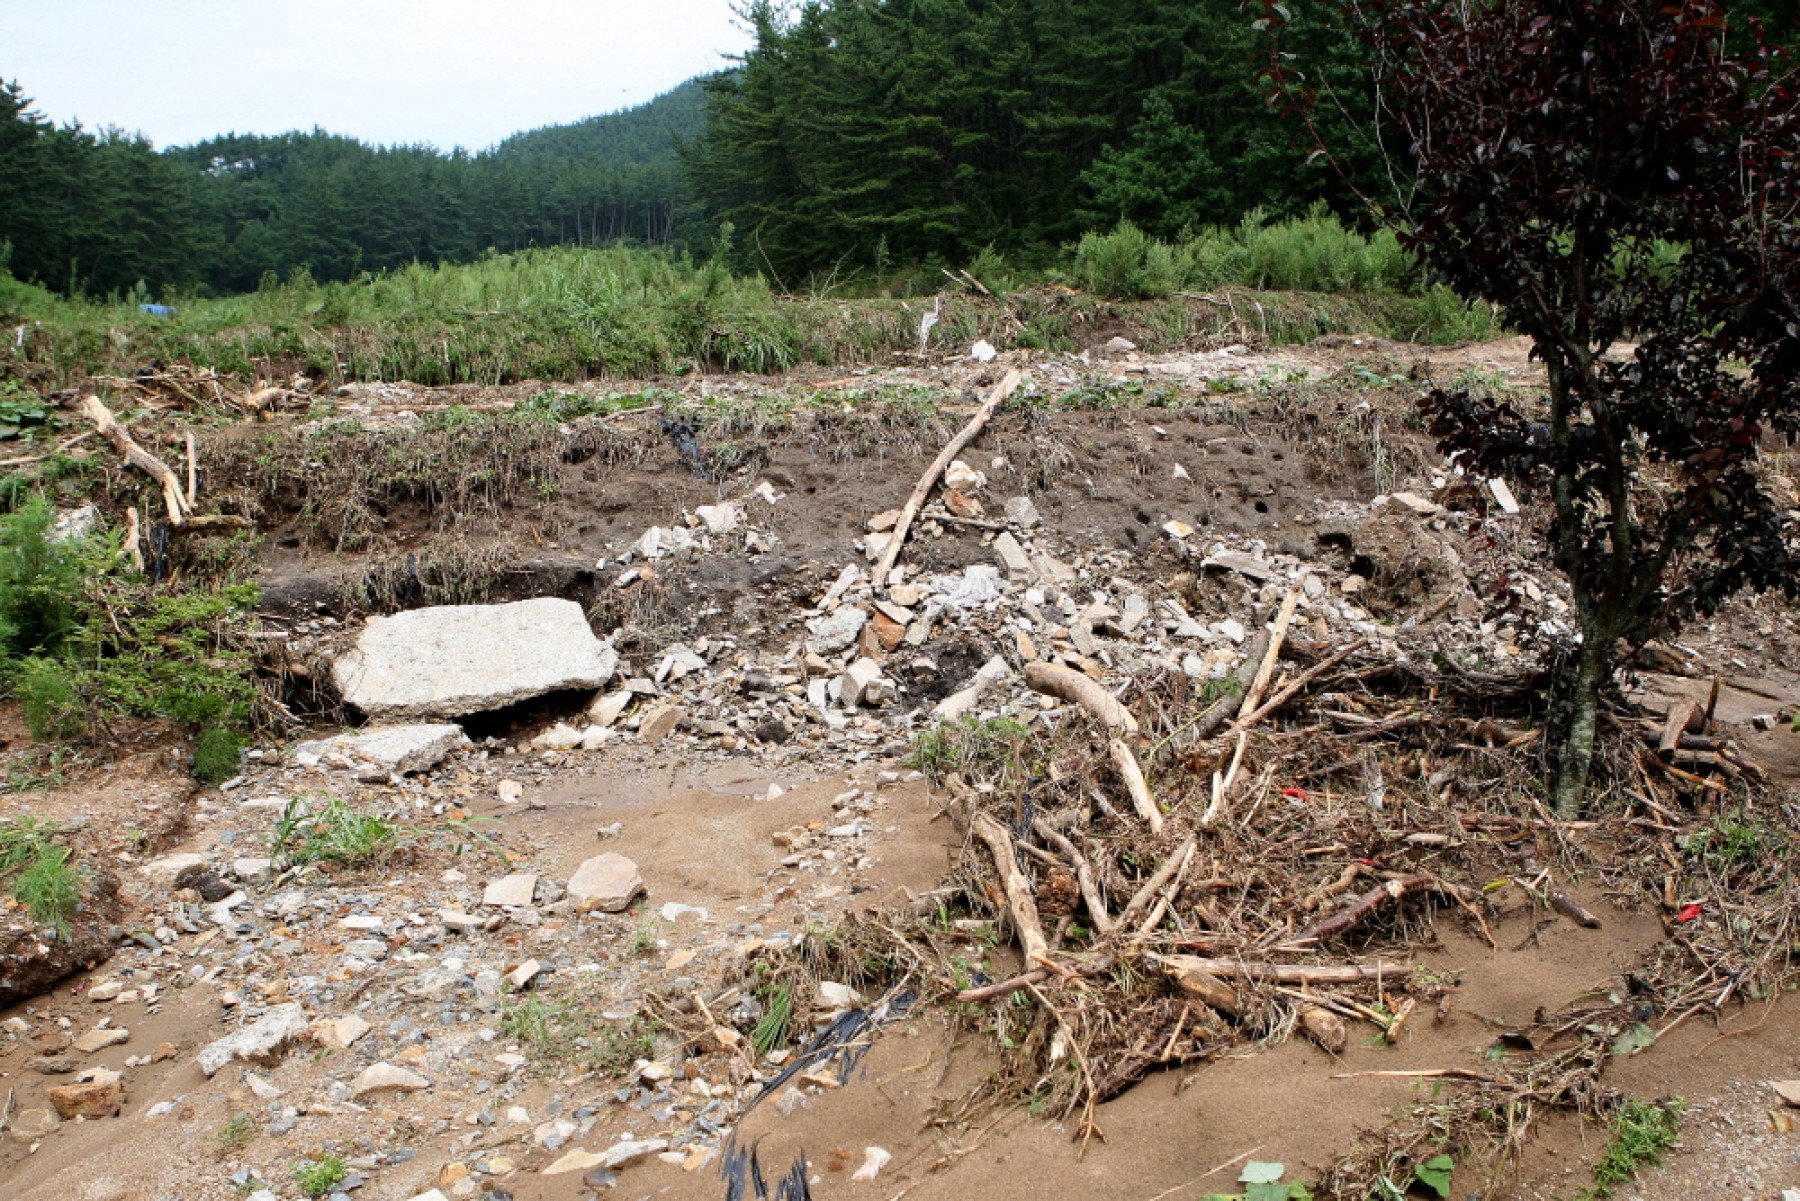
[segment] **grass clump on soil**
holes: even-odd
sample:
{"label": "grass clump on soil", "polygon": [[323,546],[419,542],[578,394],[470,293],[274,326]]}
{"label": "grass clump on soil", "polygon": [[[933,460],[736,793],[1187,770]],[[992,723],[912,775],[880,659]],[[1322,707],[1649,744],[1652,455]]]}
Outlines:
{"label": "grass clump on soil", "polygon": [[1629,1100],[1622,1105],[1615,1119],[1614,1132],[1601,1159],[1593,1168],[1594,1182],[1576,1194],[1574,1201],[1600,1201],[1613,1195],[1616,1188],[1631,1181],[1642,1168],[1660,1165],[1663,1157],[1677,1142],[1681,1116],[1686,1103],[1678,1099],[1651,1103]]}
{"label": "grass clump on soil", "polygon": [[750,1034],[751,1045],[757,1056],[761,1057],[785,1045],[792,1020],[794,1007],[794,994],[792,985],[775,985],[767,988],[763,993],[764,1012],[754,1025]]}
{"label": "grass clump on soil", "polygon": [[1023,723],[1011,718],[982,719],[964,717],[952,722],[942,722],[916,735],[908,764],[919,770],[934,784],[942,783],[954,773],[969,779],[1006,778],[1020,769],[1020,756],[1029,730]]}
{"label": "grass clump on soil", "polygon": [[271,831],[268,844],[271,859],[282,866],[301,866],[324,863],[351,869],[366,867],[384,861],[400,847],[404,830],[378,814],[352,806],[340,798],[331,797],[315,811],[302,799],[290,802]]}
{"label": "grass clump on soil", "polygon": [[239,584],[190,591],[145,589],[141,578],[127,571],[110,535],[54,536],[54,510],[43,497],[34,497],[0,520],[0,688],[18,700],[34,739],[61,741],[111,733],[111,724],[122,717],[158,718],[196,731],[195,774],[216,782],[235,772],[236,754],[261,704],[243,624],[259,595],[254,586]]}
{"label": "grass clump on soil", "polygon": [[59,939],[67,938],[69,922],[80,904],[80,874],[71,862],[72,851],[57,842],[58,826],[32,817],[0,821],[0,881],[7,881],[12,897],[27,910],[35,922],[52,927]]}
{"label": "grass clump on soil", "polygon": [[302,1193],[309,1198],[325,1197],[344,1180],[348,1173],[348,1167],[344,1160],[334,1155],[326,1154],[303,1162],[294,1168],[293,1177]]}
{"label": "grass clump on soil", "polygon": [[214,1140],[222,1152],[228,1155],[243,1151],[262,1131],[255,1117],[247,1112],[238,1112],[220,1126],[214,1133]]}
{"label": "grass clump on soil", "polygon": [[601,1018],[575,1000],[553,1000],[534,995],[514,1001],[502,1014],[501,1029],[510,1037],[532,1050],[538,1069],[548,1073],[570,1063],[579,1063],[587,1069],[610,1075],[626,1072],[639,1059],[647,1058],[653,1053],[656,1024],[640,1015],[618,1022]]}

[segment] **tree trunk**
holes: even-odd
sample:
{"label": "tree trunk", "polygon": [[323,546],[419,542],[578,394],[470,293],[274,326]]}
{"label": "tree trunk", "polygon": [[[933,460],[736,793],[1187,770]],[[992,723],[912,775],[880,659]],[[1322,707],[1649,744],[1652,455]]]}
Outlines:
{"label": "tree trunk", "polygon": [[1560,818],[1571,819],[1579,814],[1589,775],[1596,729],[1599,693],[1611,663],[1612,640],[1599,637],[1590,629],[1584,632],[1571,702],[1572,712],[1560,755],[1555,795],[1555,811]]}

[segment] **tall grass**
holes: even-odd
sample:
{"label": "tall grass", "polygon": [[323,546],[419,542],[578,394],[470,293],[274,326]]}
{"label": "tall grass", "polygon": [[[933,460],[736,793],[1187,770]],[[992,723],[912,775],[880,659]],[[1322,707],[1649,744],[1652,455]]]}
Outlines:
{"label": "tall grass", "polygon": [[[1259,209],[1247,214],[1236,226],[1207,228],[1173,243],[1156,240],[1126,221],[1109,233],[1089,233],[1075,248],[1071,277],[1084,290],[1117,300],[1150,300],[1188,291],[1242,288],[1258,292],[1314,294],[1357,300],[1376,331],[1440,341],[1489,336],[1497,331],[1491,310],[1467,306],[1446,288],[1429,286],[1414,260],[1385,228],[1367,236],[1349,228],[1320,207],[1303,217],[1272,224]],[[1293,303],[1276,304],[1290,328],[1265,331],[1276,341],[1297,340],[1342,328],[1344,315],[1328,302],[1313,302],[1295,323]]]}
{"label": "tall grass", "polygon": [[[176,300],[174,316],[145,314],[132,300],[63,299],[0,275],[0,316],[13,326],[0,359],[39,384],[68,385],[94,374],[126,374],[149,362],[185,360],[240,377],[280,378],[297,371],[324,382],[407,379],[424,385],[660,376],[702,370],[772,373],[800,365],[873,361],[918,345],[919,301],[778,296],[762,277],[732,275],[718,262],[641,249],[557,247],[444,266],[416,265],[343,283],[319,284],[303,273],[233,298]],[[1105,301],[1167,298],[1181,291],[1236,286],[1266,292],[1319,294],[1360,303],[1331,305],[1309,299],[1324,315],[1293,323],[1291,333],[1362,332],[1407,336],[1414,315],[1440,340],[1480,335],[1450,295],[1421,288],[1414,265],[1387,233],[1365,237],[1320,212],[1272,225],[1255,212],[1235,227],[1203,231],[1178,243],[1158,243],[1130,225],[1082,239],[1062,272],[1012,264],[989,251],[976,260],[976,277],[1028,293],[1032,282],[1065,277]],[[1010,323],[1007,304],[973,296],[944,308],[932,345],[966,346],[979,336],[999,339]],[[1414,302],[1389,322],[1400,296]]]}

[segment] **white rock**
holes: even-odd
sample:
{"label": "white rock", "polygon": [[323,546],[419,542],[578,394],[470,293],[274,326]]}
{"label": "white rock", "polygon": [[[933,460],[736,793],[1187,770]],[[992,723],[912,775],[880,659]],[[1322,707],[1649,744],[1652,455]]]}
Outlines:
{"label": "white rock", "polygon": [[618,654],[594,636],[579,603],[548,597],[502,605],[431,607],[370,620],[357,639],[353,649],[332,663],[333,678],[345,702],[375,718],[450,717],[487,711],[563,689],[598,689],[614,675]]}
{"label": "white rock", "polygon": [[312,1025],[312,1036],[323,1045],[341,1050],[350,1048],[354,1043],[367,1034],[372,1027],[368,1021],[357,1015],[350,1015],[342,1017],[323,1019]]}
{"label": "white rock", "polygon": [[998,353],[995,347],[985,340],[977,340],[972,346],[969,357],[980,363],[991,363]]}
{"label": "white rock", "polygon": [[506,974],[506,980],[513,991],[519,991],[525,989],[542,971],[542,964],[535,958],[522,962],[510,972]]}
{"label": "white rock", "polygon": [[1520,506],[1510,488],[1503,480],[1496,478],[1489,478],[1488,483],[1489,490],[1503,511],[1508,514],[1516,514],[1520,512]]}
{"label": "white rock", "polygon": [[580,1171],[584,1171],[602,1164],[602,1156],[591,1152],[576,1149],[567,1152],[541,1171],[541,1175],[548,1176],[560,1175]]}
{"label": "white rock", "polygon": [[668,1149],[667,1139],[622,1140],[600,1154],[599,1165],[609,1169],[620,1168]]}
{"label": "white rock", "polygon": [[352,1096],[359,1098],[369,1093],[387,1089],[409,1092],[424,1090],[430,1087],[430,1081],[417,1073],[385,1062],[378,1062],[367,1067],[357,1078],[352,1086]]}
{"label": "white rock", "polygon": [[627,908],[636,897],[645,891],[645,884],[635,863],[625,856],[612,852],[607,852],[584,861],[568,882],[568,896],[576,902],[577,912],[619,912]]}
{"label": "white rock", "polygon": [[892,1158],[891,1153],[878,1146],[870,1146],[865,1149],[865,1159],[863,1163],[852,1176],[852,1181],[873,1181],[878,1177],[881,1170]]}
{"label": "white rock", "polygon": [[253,1024],[211,1043],[200,1052],[196,1060],[204,1074],[209,1077],[234,1060],[266,1063],[274,1061],[288,1042],[306,1036],[308,1024],[302,1005],[290,1002],[272,1008]]}
{"label": "white rock", "polygon": [[91,1054],[107,1048],[127,1042],[130,1037],[130,1031],[122,1027],[101,1027],[89,1031],[75,1039],[72,1045],[75,1050],[87,1054]]}
{"label": "white rock", "polygon": [[849,707],[881,705],[892,693],[893,689],[883,678],[880,666],[875,660],[864,657],[854,661],[842,676],[842,697],[845,705]]}
{"label": "white rock", "polygon": [[193,853],[176,853],[165,855],[141,865],[138,871],[151,886],[164,890],[172,889],[176,878],[191,868],[204,867],[207,861],[204,855]]}
{"label": "white rock", "polygon": [[483,904],[487,906],[521,908],[531,905],[538,877],[533,873],[512,873],[488,884],[484,891]]}
{"label": "white rock", "polygon": [[1008,577],[1014,580],[1029,580],[1035,574],[1030,560],[1017,540],[1008,532],[1000,532],[994,539],[992,547]]}
{"label": "white rock", "polygon": [[694,514],[703,524],[709,533],[716,536],[728,534],[737,528],[743,518],[743,510],[736,502],[725,502],[717,505],[699,506],[694,510]]}
{"label": "white rock", "polygon": [[615,724],[632,702],[635,695],[630,689],[621,689],[615,692],[601,696],[588,706],[585,716],[591,722],[602,727],[609,727]]}
{"label": "white rock", "polygon": [[579,746],[583,737],[582,731],[560,722],[531,741],[534,747],[557,750],[572,750]]}
{"label": "white rock", "polygon": [[523,786],[519,781],[511,779],[503,779],[496,785],[496,796],[501,803],[511,805],[519,803],[523,795]]}
{"label": "white rock", "polygon": [[1008,499],[1004,506],[1004,514],[1007,519],[1024,529],[1028,530],[1041,524],[1042,518],[1033,502],[1027,497],[1019,496]]}
{"label": "white rock", "polygon": [[704,908],[677,902],[668,902],[661,907],[660,916],[664,921],[673,923],[679,921],[682,917],[692,915],[705,922],[709,912]]}
{"label": "white rock", "polygon": [[843,983],[827,981],[821,981],[818,986],[817,1000],[820,1007],[828,1011],[837,1012],[853,1008],[861,1003],[861,998],[855,989]]}
{"label": "white rock", "polygon": [[276,1099],[284,1095],[284,1091],[267,1079],[254,1072],[246,1071],[244,1075],[244,1082],[251,1092],[261,1099],[268,1100]]}

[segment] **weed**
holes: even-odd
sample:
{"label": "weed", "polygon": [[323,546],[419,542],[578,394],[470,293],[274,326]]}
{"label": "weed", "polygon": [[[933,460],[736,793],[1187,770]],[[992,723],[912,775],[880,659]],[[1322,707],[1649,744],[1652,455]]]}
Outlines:
{"label": "weed", "polygon": [[786,1044],[793,1013],[793,991],[790,985],[780,985],[767,989],[764,995],[765,1012],[752,1029],[750,1036],[751,1045],[758,1057],[763,1056]]}
{"label": "weed", "polygon": [[589,1068],[604,1074],[615,1075],[625,1072],[633,1066],[637,1060],[650,1057],[654,1052],[655,1025],[643,1018],[633,1017],[622,1025],[601,1025],[595,1028],[590,1040],[592,1045],[587,1057]]}
{"label": "weed", "polygon": [[1729,814],[1720,814],[1698,829],[1676,840],[1691,855],[1716,867],[1729,868],[1751,863],[1763,857],[1780,838],[1779,833],[1764,824],[1749,820],[1742,810]]}
{"label": "weed", "polygon": [[646,919],[637,926],[626,949],[628,954],[635,956],[646,955],[656,950],[663,931],[663,923],[656,919]]}
{"label": "weed", "polygon": [[311,1199],[326,1196],[348,1175],[347,1165],[342,1159],[332,1155],[323,1155],[304,1162],[294,1168],[293,1176],[302,1193]]}
{"label": "weed", "polygon": [[1594,1183],[1577,1193],[1574,1201],[1599,1201],[1612,1195],[1615,1188],[1633,1179],[1641,1168],[1660,1165],[1663,1156],[1677,1142],[1681,1114],[1686,1102],[1676,1099],[1653,1103],[1631,1100],[1624,1103],[1615,1120],[1614,1133],[1601,1159],[1594,1167]]}
{"label": "weed", "polygon": [[9,792],[21,793],[60,787],[68,781],[63,767],[73,756],[69,748],[61,746],[47,747],[38,746],[25,748],[9,757],[6,764],[4,781],[0,781],[0,793]]}
{"label": "weed", "polygon": [[31,915],[34,921],[53,927],[59,940],[67,937],[69,920],[78,908],[80,896],[80,875],[71,862],[71,851],[55,841],[59,830],[53,823],[29,817],[0,821],[0,880],[11,879],[11,894]]}
{"label": "weed", "polygon": [[916,735],[909,762],[935,784],[955,773],[960,773],[974,781],[990,778],[1005,779],[1019,770],[1018,760],[1028,729],[1024,724],[1009,718],[980,719],[966,717],[954,722],[941,723]]}
{"label": "weed", "polygon": [[249,1145],[261,1132],[259,1125],[251,1114],[241,1112],[234,1115],[217,1129],[214,1134],[214,1140],[223,1152],[230,1154],[239,1152]]}
{"label": "weed", "polygon": [[387,858],[401,845],[402,829],[372,812],[357,809],[339,798],[331,797],[315,813],[301,800],[290,801],[269,837],[270,858],[286,867],[327,862],[348,868],[365,867]]}

